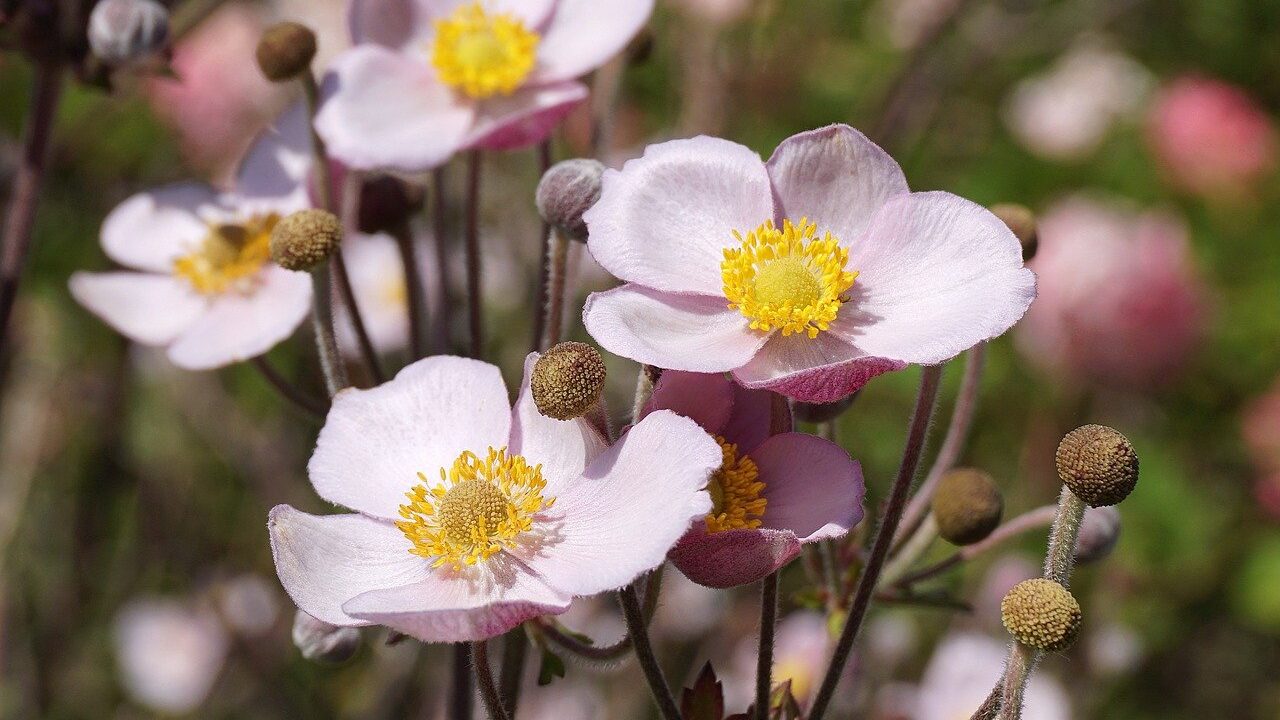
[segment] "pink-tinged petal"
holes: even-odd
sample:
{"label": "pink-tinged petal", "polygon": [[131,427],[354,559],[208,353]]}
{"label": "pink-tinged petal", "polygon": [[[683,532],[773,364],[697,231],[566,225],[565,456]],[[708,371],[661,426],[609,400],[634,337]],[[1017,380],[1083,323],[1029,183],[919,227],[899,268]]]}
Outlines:
{"label": "pink-tinged petal", "polygon": [[416,473],[425,473],[430,486],[439,482],[440,468],[448,468],[463,451],[469,450],[483,456],[489,447],[499,448],[506,445],[510,433],[511,415],[506,388],[496,366],[458,357],[436,356],[415,362],[401,370],[393,380],[368,390],[346,389],[335,397],[307,469],[318,495],[330,501],[376,517],[399,519],[398,508],[406,500],[405,495],[419,480]]}
{"label": "pink-tinged petal", "polygon": [[734,231],[746,234],[774,216],[772,191],[765,167],[758,155],[746,147],[724,140],[702,136],[648,146],[641,158],[628,161],[621,171],[607,170],[604,175],[601,199],[584,215],[589,231],[588,249],[597,261],[617,278],[662,290],[723,296],[722,264],[724,248],[739,246]]}
{"label": "pink-tinged petal", "polygon": [[207,301],[185,283],[170,275],[125,272],[95,273],[76,272],[69,279],[70,292],[79,303],[117,331],[134,341],[145,345],[156,346],[168,344],[194,322],[207,309]]}
{"label": "pink-tinged petal", "polygon": [[621,587],[664,562],[667,552],[695,521],[711,511],[711,500],[704,488],[711,473],[722,464],[722,452],[716,442],[691,420],[662,410],[644,418],[587,468],[582,478],[563,488],[554,505],[535,520],[536,537],[511,552],[522,557],[534,572],[553,588],[577,596],[586,596]]}
{"label": "pink-tinged petal", "polygon": [[474,106],[437,81],[425,59],[420,60],[374,45],[362,45],[341,54],[333,62],[322,89],[324,99],[315,124],[333,157],[356,169],[384,168],[416,172],[436,167],[447,161],[461,145],[471,127],[475,114]]}
{"label": "pink-tinged petal", "polygon": [[715,533],[706,533],[705,524],[699,523],[683,537],[671,551],[669,557],[679,570],[695,583],[714,588],[729,588],[756,582],[784,566],[801,552],[801,543],[793,532],[769,528],[728,530]]}
{"label": "pink-tinged petal", "polygon": [[769,336],[749,329],[747,320],[738,311],[729,309],[723,298],[665,293],[629,283],[606,292],[594,293],[587,300],[583,315],[585,328],[599,344],[610,352],[640,362],[664,368],[701,372],[725,372],[746,364],[764,344]]}
{"label": "pink-tinged petal", "polygon": [[1021,244],[1003,222],[983,207],[945,192],[925,192],[893,198],[881,209],[868,233],[851,248],[849,266],[861,272],[853,288],[851,301],[845,305],[829,331],[867,355],[915,364],[934,364],[946,361],[978,343],[1001,335],[1023,316],[1036,294],[1034,274],[1023,266]]}
{"label": "pink-tinged petal", "polygon": [[209,229],[204,218],[221,212],[218,193],[210,187],[197,183],[177,183],[132,196],[116,207],[105,219],[101,228],[101,244],[108,257],[129,268],[164,273],[171,273],[175,259],[188,252],[204,238]]}
{"label": "pink-tinged petal", "polygon": [[498,151],[524,148],[547,139],[562,120],[588,97],[588,88],[581,83],[569,81],[548,86],[521,88],[511,95],[491,98],[479,103],[473,127],[463,142],[464,146]]}
{"label": "pink-tinged petal", "polygon": [[[721,434],[728,442],[738,445],[740,453],[749,453],[766,439],[772,430],[773,396],[771,392],[749,389],[734,383],[733,413]],[[785,427],[790,428],[790,417]]]}
{"label": "pink-tinged petal", "polygon": [[270,511],[268,526],[275,565],[282,585],[298,607],[319,620],[338,626],[365,625],[368,621],[353,617],[342,610],[342,605],[352,598],[371,590],[398,587],[427,577],[430,562],[409,552],[411,544],[394,525],[355,514],[320,516],[311,515],[281,504]]}
{"label": "pink-tinged petal", "polygon": [[269,127],[261,132],[248,151],[237,172],[235,183],[233,202],[239,206],[254,205],[248,211],[271,211],[287,214],[310,206],[307,190],[307,181],[313,165],[306,106],[300,101],[287,110]]}
{"label": "pink-tinged petal", "polygon": [[750,453],[759,471],[759,480],[765,484],[763,495],[768,501],[762,522],[767,527],[789,530],[806,543],[822,539],[841,537],[862,520],[865,488],[860,465],[851,459],[846,451],[830,441],[803,433],[784,433],[771,437]]}
{"label": "pink-tinged petal", "polygon": [[813,339],[798,334],[785,337],[776,333],[749,363],[733,372],[734,378],[747,388],[777,392],[796,400],[820,403],[833,402],[852,394],[877,375],[906,368],[907,362],[895,359],[867,356],[857,348],[827,332]]}
{"label": "pink-tinged petal", "polygon": [[539,64],[527,82],[539,84],[559,81],[579,77],[601,66],[622,50],[647,22],[654,9],[654,0],[614,0],[610,2],[595,0],[559,0],[538,48]]}
{"label": "pink-tinged petal", "polygon": [[479,641],[499,635],[534,617],[565,612],[571,601],[570,597],[548,586],[518,560],[500,552],[485,563],[459,571],[440,567],[421,581],[395,588],[371,590],[345,603],[343,610],[352,616],[391,628],[426,642],[458,642]]}
{"label": "pink-tinged petal", "polygon": [[767,165],[775,189],[778,219],[798,220],[804,216],[816,224],[819,233],[832,232],[846,247],[858,241],[869,226],[876,213],[889,198],[908,193],[907,182],[899,165],[883,150],[858,131],[846,125],[832,125],[792,136],[778,146]]}
{"label": "pink-tinged petal", "polygon": [[706,431],[719,436],[730,419],[734,406],[735,384],[723,373],[697,373],[668,370],[662,373],[645,408],[645,414],[660,410],[669,410],[693,420]]}
{"label": "pink-tinged petal", "polygon": [[251,359],[263,354],[292,334],[307,316],[311,305],[311,281],[306,273],[288,271],[276,266],[269,266],[261,272],[260,286],[246,294],[230,291],[216,297],[211,301],[207,312],[190,324],[168,349],[168,356],[175,365],[192,370],[207,370]]}
{"label": "pink-tinged petal", "polygon": [[607,442],[593,425],[584,418],[562,421],[542,415],[538,410],[532,396],[529,383],[533,367],[539,357],[539,353],[531,353],[526,357],[520,393],[513,411],[510,447],[511,453],[523,455],[530,465],[541,465],[543,477],[548,482],[544,492],[553,496],[558,495],[564,487],[580,478],[587,465],[607,447]]}
{"label": "pink-tinged petal", "polygon": [[[434,21],[446,17],[462,5],[471,3],[475,0],[352,0],[348,12],[348,23],[353,44],[376,44],[395,49],[410,47],[415,44],[425,46],[434,34]],[[512,14],[519,18],[532,30],[544,25],[550,16],[556,0],[486,0],[484,6],[487,11]]]}

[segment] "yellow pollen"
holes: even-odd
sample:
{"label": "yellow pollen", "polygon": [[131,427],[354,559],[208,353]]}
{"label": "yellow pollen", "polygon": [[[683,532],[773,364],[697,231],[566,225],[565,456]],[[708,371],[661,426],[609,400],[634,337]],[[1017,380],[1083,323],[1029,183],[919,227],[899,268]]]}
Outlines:
{"label": "yellow pollen", "polygon": [[419,481],[406,493],[409,503],[400,506],[401,520],[395,524],[413,544],[410,553],[434,560],[433,567],[449,564],[458,569],[485,560],[507,547],[513,546],[519,536],[532,529],[534,515],[552,506],[555,498],[544,498],[541,493],[545,486],[540,465],[530,467],[521,455],[508,455],[505,447],[500,449],[489,448],[484,460],[470,451],[463,452],[448,470],[440,468],[440,483],[429,488],[426,476],[419,472]]}
{"label": "yellow pollen", "polygon": [[270,239],[272,230],[280,219],[279,215],[273,213],[263,216],[256,216],[241,224],[232,223],[213,225],[196,250],[174,261],[174,274],[188,281],[197,292],[209,295],[220,294],[234,288],[243,290],[270,259]]}
{"label": "yellow pollen", "polygon": [[761,494],[765,487],[764,483],[758,481],[758,469],[754,461],[745,455],[739,456],[736,444],[727,443],[721,436],[715,439],[720,444],[723,456],[722,466],[713,473],[707,488],[713,500],[713,509],[705,518],[708,533],[713,533],[731,529],[758,528],[768,502]]}
{"label": "yellow pollen", "polygon": [[520,87],[535,65],[539,35],[527,28],[519,18],[509,14],[487,13],[479,1],[459,7],[448,17],[435,21],[436,34],[430,58],[441,81],[474,98],[481,99],[501,94],[507,96]]}
{"label": "yellow pollen", "polygon": [[847,271],[848,253],[829,232],[818,238],[815,225],[803,217],[797,224],[785,219],[780,230],[769,220],[744,236],[735,230],[734,237],[741,243],[740,247],[725,249],[721,266],[724,292],[731,308],[737,309],[749,320],[752,329],[768,332],[780,329],[785,337],[795,333],[806,333],[810,339],[829,329],[857,276],[857,271]]}

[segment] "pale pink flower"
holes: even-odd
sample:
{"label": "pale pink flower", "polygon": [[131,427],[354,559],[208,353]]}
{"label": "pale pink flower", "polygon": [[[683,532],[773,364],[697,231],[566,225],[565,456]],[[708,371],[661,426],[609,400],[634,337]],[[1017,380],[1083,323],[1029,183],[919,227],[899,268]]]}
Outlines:
{"label": "pale pink flower", "polygon": [[527,384],[537,354],[527,357],[524,383],[513,411],[497,367],[479,361],[440,356],[410,364],[389,383],[367,390],[348,389],[336,396],[308,468],[312,483],[322,498],[358,511],[352,514],[313,516],[281,504],[271,511],[269,525],[275,564],[283,586],[300,609],[321,620],[339,626],[381,624],[428,642],[476,641],[500,634],[537,615],[564,613],[574,596],[588,596],[621,587],[664,561],[667,552],[694,519],[706,515],[712,504],[703,486],[722,458],[717,444],[691,421],[669,412],[652,413],[610,447],[587,420],[558,421],[538,413]]}
{"label": "pale pink flower", "polygon": [[577,80],[618,53],[645,23],[653,10],[653,0],[484,0],[353,0],[350,12],[351,34],[358,46],[336,58],[324,83],[325,101],[316,123],[334,156],[353,167],[419,171],[443,164],[459,149],[510,149],[532,144],[547,138],[556,124],[587,96],[587,87]]}
{"label": "pale pink flower", "polygon": [[[359,310],[371,342],[379,353],[396,352],[407,347],[409,340],[408,290],[402,257],[395,240],[384,234],[371,235],[357,235],[344,242],[343,253]],[[358,358],[360,351],[345,308],[339,306],[338,340],[341,350],[349,356]]]}
{"label": "pale pink flower", "polygon": [[1173,181],[1191,192],[1214,195],[1242,192],[1275,169],[1277,151],[1275,130],[1271,119],[1250,96],[1238,87],[1210,78],[1191,76],[1176,80],[1161,91],[1150,109],[1148,120],[1148,140]]}
{"label": "pale pink flower", "polygon": [[200,706],[207,697],[223,665],[229,646],[228,639],[216,616],[210,610],[191,607],[177,600],[154,598],[133,600],[119,612],[114,621],[115,656],[122,684],[135,701],[153,710],[168,714],[186,714]]}
{"label": "pale pink flower", "polygon": [[770,435],[773,393],[739,387],[725,375],[666,371],[659,380],[645,411],[670,410],[690,418],[715,437],[722,448],[723,460],[707,485],[714,504],[706,518],[694,524],[669,554],[674,564],[692,581],[710,587],[724,588],[756,582],[796,558],[803,544],[843,536],[863,518],[862,501],[865,491],[860,465],[835,443],[809,434],[790,432]]}
{"label": "pale pink flower", "polygon": [[1248,453],[1259,476],[1254,485],[1254,495],[1262,508],[1272,519],[1280,519],[1280,381],[1277,381],[1265,394],[1251,402],[1245,409],[1242,424],[1242,433]]}
{"label": "pale pink flower", "polygon": [[[942,640],[925,670],[916,698],[914,719],[919,720],[968,720],[984,701],[1003,672],[1008,645],[978,633],[964,632],[951,634]],[[1032,675],[1025,691],[1023,717],[1038,720],[1069,720],[1071,716],[1070,705],[1066,692],[1056,680],[1042,670]]]}
{"label": "pale pink flower", "polygon": [[1202,339],[1207,312],[1204,284],[1189,253],[1186,226],[1177,218],[1162,212],[1136,212],[1122,205],[1075,197],[1053,206],[1043,215],[1039,228],[1039,250],[1032,264],[1040,279],[1038,298],[1016,336],[1018,346],[1032,362],[1047,370],[1064,374],[1069,380],[1150,390],[1173,379]]}
{"label": "pale pink flower", "polygon": [[601,265],[628,284],[588,298],[583,318],[590,334],[610,352],[658,367],[707,373],[732,371],[739,384],[813,402],[829,402],[851,394],[876,375],[915,364],[937,364],[1007,330],[1022,316],[1035,294],[1035,276],[1023,267],[1019,243],[1005,225],[983,207],[946,192],[910,193],[900,167],[885,152],[849,126],[835,125],[785,139],[766,165],[755,152],[735,143],[705,136],[650,146],[642,157],[605,173],[602,198],[586,215],[591,253]]}
{"label": "pale pink flower", "polygon": [[[826,617],[822,613],[810,610],[797,610],[786,615],[776,627],[772,678],[774,685],[790,681],[793,696],[803,708],[822,682],[834,644]],[[754,684],[758,651],[758,638],[742,638],[732,657],[732,662],[723,676],[727,704],[731,707],[744,707],[754,702]]]}
{"label": "pale pink flower", "polygon": [[688,13],[716,25],[726,25],[740,20],[751,10],[754,0],[671,0],[671,4]]}
{"label": "pale pink flower", "polygon": [[310,311],[311,281],[306,273],[288,271],[269,261],[269,233],[283,215],[309,206],[304,185],[305,168],[292,145],[294,114],[282,117],[280,129],[266,131],[249,152],[233,190],[226,193],[195,182],[178,183],[135,195],[112,210],[101,227],[101,242],[106,255],[128,270],[98,273],[76,272],[68,284],[75,299],[118,331],[139,344],[165,347],[172,363],[193,370],[211,369],[259,356],[291,335]]}

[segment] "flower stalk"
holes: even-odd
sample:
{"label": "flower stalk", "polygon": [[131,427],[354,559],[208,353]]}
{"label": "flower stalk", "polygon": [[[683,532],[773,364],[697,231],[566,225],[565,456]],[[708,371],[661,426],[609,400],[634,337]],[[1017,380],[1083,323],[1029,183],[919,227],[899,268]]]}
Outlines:
{"label": "flower stalk", "polygon": [[760,637],[757,665],[755,700],[755,720],[768,720],[770,713],[770,697],[772,685],[772,669],[775,637],[779,600],[779,574],[775,571],[766,576],[762,582]]}
{"label": "flower stalk", "polygon": [[479,247],[479,205],[481,158],[479,150],[472,150],[467,157],[467,170],[464,229],[469,338],[469,356],[478,359],[482,357],[484,342],[482,296],[482,262]]}
{"label": "flower stalk", "polygon": [[494,680],[487,650],[487,641],[480,641],[472,644],[471,651],[477,684],[489,720],[508,720],[511,716],[505,708],[501,694]]}
{"label": "flower stalk", "polygon": [[652,647],[640,602],[638,598],[636,584],[632,583],[619,591],[619,598],[632,646],[659,710],[664,720],[681,720],[680,712]]}

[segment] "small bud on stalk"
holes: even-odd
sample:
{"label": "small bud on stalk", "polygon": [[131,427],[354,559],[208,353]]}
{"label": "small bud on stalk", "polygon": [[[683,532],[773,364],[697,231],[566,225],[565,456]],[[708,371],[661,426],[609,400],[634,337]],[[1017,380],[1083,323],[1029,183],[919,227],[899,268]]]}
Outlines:
{"label": "small bud on stalk", "polygon": [[602,358],[597,350],[589,345],[577,342],[562,342],[549,349],[535,364],[530,382],[531,391],[535,404],[543,415],[562,420],[567,420],[583,416],[597,403],[603,391],[606,377],[606,369]]}
{"label": "small bud on stalk", "polygon": [[292,631],[292,640],[305,659],[317,662],[338,664],[344,662],[354,655],[361,642],[361,635],[357,628],[332,626],[298,609],[295,615]]}
{"label": "small bud on stalk", "polygon": [[601,182],[604,166],[594,159],[571,159],[555,164],[540,179],[536,194],[536,204],[541,217],[549,224],[572,239],[585,242],[587,238],[587,229],[582,217],[599,199],[601,194]]}
{"label": "small bud on stalk", "polygon": [[1012,588],[1002,601],[1001,606],[1002,623],[1017,641],[1027,646],[1055,653],[1070,647],[1078,635],[1082,621],[1081,608],[1069,590],[1054,581],[1042,578],[1034,578],[1022,582]]}
{"label": "small bud on stalk", "polygon": [[294,213],[280,220],[273,229],[270,242],[270,254],[273,261],[288,270],[308,271],[329,258],[340,245],[342,238],[341,222],[334,214],[322,210],[310,209]]}
{"label": "small bud on stalk", "polygon": [[1130,442],[1124,435],[1109,427],[1091,424],[1080,427],[1067,434],[1059,444],[1056,454],[1057,471],[1060,479],[1074,494],[1091,507],[1115,505],[1125,499],[1135,487],[1138,479],[1139,465],[1138,458]]}
{"label": "small bud on stalk", "polygon": [[792,409],[795,419],[803,422],[816,423],[826,422],[835,419],[845,412],[853,403],[860,391],[830,403],[811,403],[800,401],[792,402]]}
{"label": "small bud on stalk", "polygon": [[421,188],[389,175],[380,175],[363,181],[361,189],[358,218],[358,229],[363,233],[372,234],[397,231],[411,216],[422,208],[424,197]]}
{"label": "small bud on stalk", "polygon": [[283,82],[295,79],[310,70],[311,63],[317,51],[317,41],[313,32],[305,26],[298,23],[282,22],[267,28],[262,35],[256,50],[256,58],[259,66],[265,77],[273,82]]}
{"label": "small bud on stalk", "polygon": [[1024,262],[1030,261],[1036,254],[1038,247],[1038,232],[1037,223],[1034,213],[1024,205],[1009,203],[1000,203],[989,208],[991,212],[1003,221],[1018,239],[1022,247]]}
{"label": "small bud on stalk", "polygon": [[93,8],[88,21],[87,36],[91,50],[108,65],[123,65],[147,59],[164,50],[169,43],[169,15],[164,6],[154,0],[102,0]]}
{"label": "small bud on stalk", "polygon": [[999,524],[1003,511],[1003,500],[1001,492],[992,477],[984,471],[971,468],[949,470],[941,479],[932,502],[932,511],[941,537],[956,545],[969,545],[985,539]]}
{"label": "small bud on stalk", "polygon": [[1078,564],[1098,561],[1110,555],[1117,543],[1121,532],[1121,521],[1119,511],[1112,507],[1088,508],[1083,517],[1075,550],[1075,560]]}

